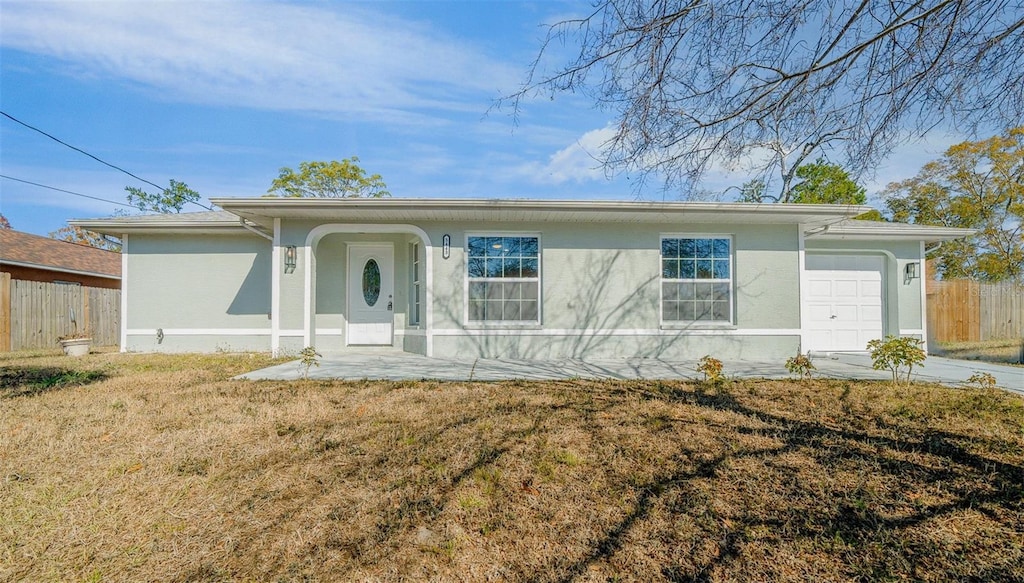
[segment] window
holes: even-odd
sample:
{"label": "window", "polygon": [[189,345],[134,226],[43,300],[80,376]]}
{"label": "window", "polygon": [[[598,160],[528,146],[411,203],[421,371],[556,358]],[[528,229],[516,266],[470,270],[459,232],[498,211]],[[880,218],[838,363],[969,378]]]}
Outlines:
{"label": "window", "polygon": [[467,242],[468,302],[468,321],[475,322],[539,323],[539,236],[469,236]]}
{"label": "window", "polygon": [[420,324],[421,320],[421,299],[420,295],[421,289],[422,268],[419,250],[421,246],[417,243],[411,243],[410,248],[411,279],[410,307],[409,324],[415,326]]}
{"label": "window", "polygon": [[663,237],[661,245],[662,271],[662,322],[709,322],[728,323],[732,321],[732,274],[731,237]]}

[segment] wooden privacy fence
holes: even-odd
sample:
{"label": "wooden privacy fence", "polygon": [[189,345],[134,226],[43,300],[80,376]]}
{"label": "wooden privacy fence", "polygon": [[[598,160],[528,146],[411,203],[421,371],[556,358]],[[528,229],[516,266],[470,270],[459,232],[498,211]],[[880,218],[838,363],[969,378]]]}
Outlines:
{"label": "wooden privacy fence", "polygon": [[9,273],[1,273],[0,278],[0,351],[7,351],[40,348],[55,348],[59,337],[78,331],[88,333],[96,346],[118,345],[120,332],[120,290],[52,283],[12,280]]}
{"label": "wooden privacy fence", "polygon": [[972,342],[992,340],[1024,338],[1024,286],[1008,282],[1000,283],[983,283],[967,280],[950,280],[942,281],[932,280],[927,282],[927,301],[928,331],[931,340],[939,342]]}

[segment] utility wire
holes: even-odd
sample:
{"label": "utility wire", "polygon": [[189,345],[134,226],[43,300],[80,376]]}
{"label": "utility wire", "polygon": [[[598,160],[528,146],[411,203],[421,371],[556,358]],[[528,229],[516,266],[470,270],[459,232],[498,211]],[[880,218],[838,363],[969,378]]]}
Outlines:
{"label": "utility wire", "polygon": [[109,167],[119,171],[140,181],[156,187],[162,191],[164,188],[152,182],[142,178],[120,167],[105,161],[86,151],[67,143],[40,129],[18,119],[5,112],[0,111],[3,116],[27,128],[37,132],[67,147],[83,154]]}
{"label": "utility wire", "polygon": [[[166,190],[165,188],[148,180],[142,178],[120,167],[105,161],[90,153],[77,147],[67,143],[52,135],[42,130],[16,118],[1,110],[0,115],[1,115],[27,128],[37,132],[67,147],[85,155],[109,167],[119,171],[135,179],[152,186],[162,191]],[[95,198],[87,195],[83,195],[21,180],[10,178],[13,180],[17,180],[38,186],[77,195],[84,196],[88,198]],[[213,210],[212,208],[195,201],[187,201],[207,210]],[[115,202],[114,204],[121,204],[133,208],[137,208],[127,204]],[[96,199],[106,202],[114,202],[102,199]]]}
{"label": "utility wire", "polygon": [[38,187],[78,196],[108,203],[138,209],[135,206],[125,203],[101,198],[71,191],[50,186],[9,176],[0,174],[0,178],[14,181],[31,185]]}

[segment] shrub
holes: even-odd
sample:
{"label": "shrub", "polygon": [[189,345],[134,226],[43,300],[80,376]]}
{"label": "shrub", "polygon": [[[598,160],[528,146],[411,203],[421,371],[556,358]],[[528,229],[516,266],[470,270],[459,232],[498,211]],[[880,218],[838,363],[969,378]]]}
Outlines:
{"label": "shrub", "polygon": [[797,354],[797,355],[788,359],[785,364],[786,369],[792,374],[795,374],[803,378],[810,378],[812,371],[816,369],[811,360],[807,355],[801,354]]}
{"label": "shrub", "polygon": [[699,360],[696,372],[703,374],[704,382],[709,382],[718,385],[723,379],[723,363],[719,360],[714,358],[709,355],[706,355]]}
{"label": "shrub", "polygon": [[965,385],[989,389],[995,388],[997,383],[996,379],[992,374],[985,372],[976,372],[964,382]]}
{"label": "shrub", "polygon": [[900,380],[900,370],[906,367],[905,380],[909,383],[912,370],[915,364],[923,366],[926,355],[922,347],[923,341],[915,338],[905,337],[896,337],[889,335],[884,339],[876,339],[868,342],[867,347],[873,362],[873,368],[877,370],[891,370],[894,384],[898,384]]}
{"label": "shrub", "polygon": [[300,352],[301,357],[300,362],[303,367],[303,377],[304,379],[308,378],[309,369],[313,366],[320,367],[319,359],[323,356],[315,350],[315,346],[304,347]]}

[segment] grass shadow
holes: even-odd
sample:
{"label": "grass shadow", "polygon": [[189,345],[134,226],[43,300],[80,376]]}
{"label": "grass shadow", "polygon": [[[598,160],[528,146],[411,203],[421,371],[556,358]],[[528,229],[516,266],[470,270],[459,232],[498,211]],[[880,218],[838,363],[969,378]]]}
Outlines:
{"label": "grass shadow", "polygon": [[23,366],[21,367],[6,367],[0,368],[0,399],[11,399],[19,397],[34,396],[70,387],[82,386],[101,381],[109,377],[105,372],[93,370],[89,371],[67,369],[56,367],[41,367]]}

